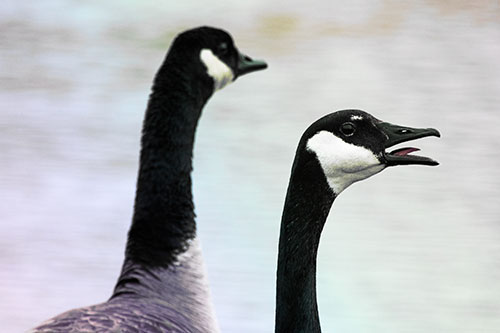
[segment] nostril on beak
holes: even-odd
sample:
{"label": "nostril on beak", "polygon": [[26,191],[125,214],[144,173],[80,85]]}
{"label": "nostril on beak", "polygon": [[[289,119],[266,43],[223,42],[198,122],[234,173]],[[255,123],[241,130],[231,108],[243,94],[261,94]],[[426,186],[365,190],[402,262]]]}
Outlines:
{"label": "nostril on beak", "polygon": [[400,129],[396,132],[399,134],[405,134],[412,133],[413,131],[409,129]]}

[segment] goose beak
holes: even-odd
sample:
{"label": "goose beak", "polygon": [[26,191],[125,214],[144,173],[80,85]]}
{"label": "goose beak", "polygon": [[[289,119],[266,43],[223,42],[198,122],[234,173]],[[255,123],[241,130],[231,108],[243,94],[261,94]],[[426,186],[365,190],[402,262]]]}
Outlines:
{"label": "goose beak", "polygon": [[239,53],[239,57],[238,60],[236,77],[249,73],[267,68],[269,66],[264,61],[258,60],[254,60],[248,56],[242,53]]}
{"label": "goose beak", "polygon": [[[386,138],[385,147],[386,149],[400,143],[414,140],[425,137],[432,136],[440,137],[439,131],[433,128],[413,128],[391,124],[386,122],[380,122],[375,125],[385,134]],[[410,155],[410,153],[421,150],[414,147],[405,147],[388,152],[384,151],[383,156],[386,166],[407,165],[413,164],[435,166],[439,164],[437,161],[427,157],[414,155]]]}

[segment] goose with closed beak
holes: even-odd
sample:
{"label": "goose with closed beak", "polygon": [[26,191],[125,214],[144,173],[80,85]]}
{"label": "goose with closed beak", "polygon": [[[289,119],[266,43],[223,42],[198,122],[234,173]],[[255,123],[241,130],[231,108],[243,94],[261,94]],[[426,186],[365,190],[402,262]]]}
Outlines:
{"label": "goose with closed beak", "polygon": [[232,82],[242,75],[266,68],[266,63],[254,60],[240,53],[227,32],[212,27],[201,27],[183,32],[176,37],[155,77],[144,120],[141,143],[140,162],[133,218],[128,238],[122,271],[111,297],[107,302],[66,312],[40,325],[32,332],[171,332],[217,332],[218,328],[211,305],[207,281],[197,236],[191,186],[192,156],[196,129],[203,107],[213,93]]}

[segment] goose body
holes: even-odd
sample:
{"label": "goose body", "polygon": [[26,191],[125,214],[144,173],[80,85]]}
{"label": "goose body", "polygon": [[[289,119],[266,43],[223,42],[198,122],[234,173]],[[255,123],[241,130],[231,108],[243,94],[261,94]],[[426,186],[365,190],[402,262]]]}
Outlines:
{"label": "goose body", "polygon": [[182,33],[176,37],[155,77],[143,124],[140,160],[133,219],[128,238],[123,266],[112,296],[107,302],[66,312],[45,322],[32,331],[39,332],[217,332],[218,328],[213,312],[196,229],[191,187],[192,156],[196,127],[203,107],[214,91],[222,88],[240,76],[267,67],[264,62],[255,61],[239,52],[227,32],[209,27],[200,27]]}
{"label": "goose body", "polygon": [[305,132],[299,142],[292,168],[282,216],[278,257],[275,332],[280,333],[306,332],[310,333],[321,332],[316,296],[316,259],[321,233],[334,200],[342,191],[353,183],[367,178],[390,166],[410,164],[437,165],[438,163],[429,158],[409,154],[419,149],[409,147],[387,152],[386,149],[396,144],[428,136],[440,136],[436,129],[417,129],[383,122],[360,110],[343,110],[328,115],[313,123]]}

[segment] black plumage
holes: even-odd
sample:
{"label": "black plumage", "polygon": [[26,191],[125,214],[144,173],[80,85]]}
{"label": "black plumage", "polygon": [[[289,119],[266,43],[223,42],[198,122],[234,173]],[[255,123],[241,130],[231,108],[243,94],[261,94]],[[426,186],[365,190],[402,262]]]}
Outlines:
{"label": "black plumage", "polygon": [[[432,135],[439,136],[439,131],[432,129],[416,129],[382,122],[365,112],[357,110],[343,110],[328,115],[314,122],[304,133],[299,142],[292,168],[282,216],[278,256],[275,329],[276,333],[296,333],[300,332],[315,333],[321,331],[316,294],[316,259],[321,233],[332,205],[338,194],[330,184],[327,175],[331,177],[329,169],[330,165],[323,165],[318,157],[318,151],[314,151],[309,144],[311,138],[322,132],[335,138],[332,142],[342,141],[342,146],[345,150],[344,155],[358,150],[348,150],[354,147],[362,147],[363,151],[371,153],[375,162],[373,173],[360,176],[359,181],[380,171],[387,166],[409,164],[437,165],[437,162],[425,157],[403,154],[399,151],[389,153],[384,150],[397,143]],[[366,169],[360,162],[359,172],[364,173]],[[359,163],[355,158],[352,163]],[[333,159],[328,163],[335,163]]]}
{"label": "black plumage", "polygon": [[[196,237],[196,225],[191,187],[192,155],[196,129],[203,107],[214,91],[241,75],[265,68],[266,64],[243,55],[236,48],[230,35],[225,31],[209,27],[201,27],[181,33],[173,42],[154,80],[143,124],[140,159],[133,219],[128,236],[124,264],[113,294],[107,302],[66,312],[42,324],[32,331],[40,332],[217,332],[217,326],[214,319],[200,251]],[[210,68],[215,63],[216,69],[225,71],[222,84]],[[203,50],[210,55],[205,62],[200,55]]]}

